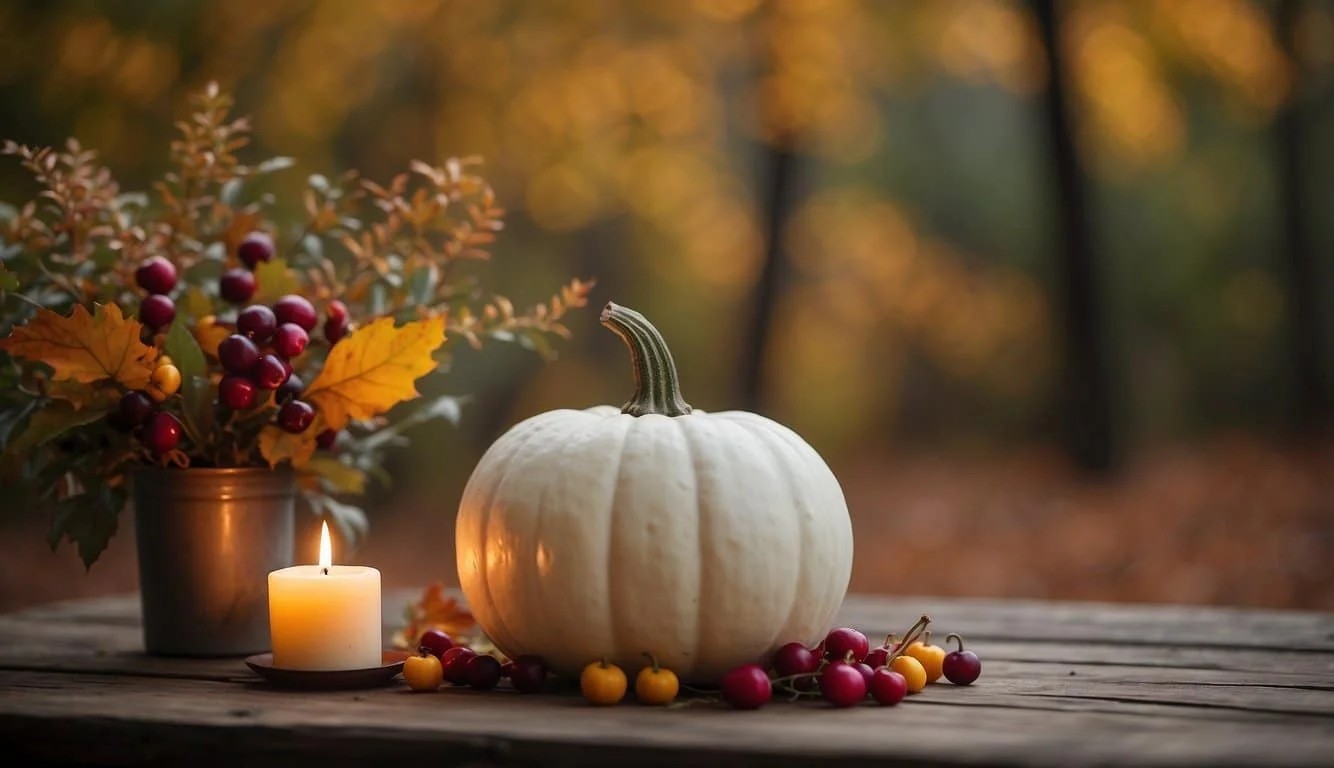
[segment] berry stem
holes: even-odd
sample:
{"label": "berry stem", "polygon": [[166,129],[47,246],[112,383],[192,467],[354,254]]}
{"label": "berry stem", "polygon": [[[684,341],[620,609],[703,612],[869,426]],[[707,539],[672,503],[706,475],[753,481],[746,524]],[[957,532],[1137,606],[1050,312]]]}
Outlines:
{"label": "berry stem", "polygon": [[946,645],[952,640],[956,642],[958,646],[957,650],[961,653],[964,649],[963,638],[958,633],[948,633],[945,639]]}
{"label": "berry stem", "polygon": [[886,660],[887,665],[903,654],[911,643],[924,631],[931,621],[928,615],[923,614],[911,628],[906,632],[902,641],[897,648]]}
{"label": "berry stem", "polygon": [[651,664],[652,673],[657,674],[660,670],[659,662],[653,654],[649,652],[644,652],[643,655],[650,659]]}

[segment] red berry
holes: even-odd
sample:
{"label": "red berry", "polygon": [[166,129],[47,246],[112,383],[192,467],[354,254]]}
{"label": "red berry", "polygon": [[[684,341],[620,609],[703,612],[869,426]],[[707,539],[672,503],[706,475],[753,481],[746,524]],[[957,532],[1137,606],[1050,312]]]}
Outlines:
{"label": "red berry", "polygon": [[257,343],[265,343],[273,334],[277,325],[276,316],[270,308],[264,305],[251,305],[241,310],[237,316],[236,326],[239,333],[252,339]]}
{"label": "red berry", "polygon": [[432,628],[427,630],[421,635],[418,645],[419,649],[441,658],[445,652],[454,646],[453,642],[449,635],[441,630]]}
{"label": "red berry", "polygon": [[318,448],[322,450],[328,450],[334,447],[337,440],[338,432],[331,429],[324,429],[317,435],[316,442]]}
{"label": "red berry", "polygon": [[342,301],[336,299],[329,302],[326,308],[326,316],[327,320],[347,321],[349,317],[348,309]]}
{"label": "red berry", "polygon": [[304,390],[304,382],[296,373],[291,373],[283,384],[277,390],[277,398],[280,403],[298,397]]}
{"label": "red berry", "polygon": [[252,299],[257,287],[257,282],[253,273],[242,269],[237,268],[226,271],[221,275],[219,287],[221,297],[228,302],[234,304],[244,304]]}
{"label": "red berry", "polygon": [[849,707],[859,703],[867,694],[867,685],[865,679],[860,671],[852,665],[841,661],[835,661],[826,666],[821,674],[819,686],[824,699],[837,707]]}
{"label": "red berry", "polygon": [[138,286],[150,294],[168,294],[175,287],[177,280],[177,273],[173,264],[162,256],[154,256],[141,263],[135,272],[135,280]]}
{"label": "red berry", "polygon": [[467,684],[474,689],[487,690],[494,688],[501,678],[501,663],[495,658],[488,655],[475,655],[467,664],[465,671],[467,678]]}
{"label": "red berry", "polygon": [[264,232],[255,231],[248,234],[241,242],[238,247],[238,257],[248,268],[253,269],[261,262],[269,262],[275,254],[275,248],[272,238]]}
{"label": "red berry", "polygon": [[261,355],[259,347],[251,339],[239,334],[232,334],[224,339],[218,346],[218,357],[223,366],[229,373],[238,374],[246,374],[254,368]]}
{"label": "red berry", "polygon": [[315,418],[315,411],[312,406],[302,400],[291,400],[283,405],[279,411],[277,419],[280,426],[285,430],[291,433],[302,433],[309,427]]}
{"label": "red berry", "polygon": [[746,664],[733,669],[725,674],[721,682],[721,691],[724,699],[736,709],[757,709],[772,699],[772,685],[766,673],[758,664]]}
{"label": "red berry", "polygon": [[144,298],[140,306],[139,319],[151,329],[155,331],[170,325],[175,316],[175,308],[173,300],[163,294],[153,294]]}
{"label": "red berry", "polygon": [[347,319],[337,320],[333,318],[329,318],[324,325],[324,335],[330,344],[335,344],[347,335],[349,331],[349,325]]}
{"label": "red berry", "polygon": [[854,629],[844,627],[832,630],[826,637],[824,642],[826,658],[836,661],[846,661],[848,652],[852,653],[851,661],[860,661],[865,658],[869,650],[869,642],[864,634]]}
{"label": "red berry", "polygon": [[134,390],[123,395],[119,402],[119,412],[130,426],[137,426],[145,422],[156,410],[154,402],[148,394],[140,390]]}
{"label": "red berry", "polygon": [[908,688],[906,680],[901,674],[882,666],[874,671],[869,686],[870,695],[881,705],[890,706],[896,704],[906,696]]}
{"label": "red berry", "polygon": [[467,668],[468,662],[477,655],[472,650],[460,646],[456,646],[444,652],[441,658],[443,673],[443,679],[455,685],[464,685],[468,683]]}
{"label": "red berry", "polygon": [[545,686],[548,670],[544,662],[540,657],[531,655],[520,655],[512,663],[509,675],[514,688],[521,693],[537,693]]}
{"label": "red berry", "polygon": [[869,651],[864,660],[867,665],[874,669],[887,665],[889,657],[892,652],[888,647],[882,646]]}
{"label": "red berry", "polygon": [[810,649],[797,642],[791,642],[780,647],[774,652],[772,664],[779,677],[786,677],[799,674],[813,673],[818,669],[819,659]]}
{"label": "red berry", "polygon": [[176,417],[169,412],[159,411],[151,416],[145,424],[143,430],[143,440],[151,450],[159,454],[166,453],[176,448],[180,441],[183,431],[182,425]]}
{"label": "red berry", "polygon": [[256,403],[258,391],[254,382],[244,376],[236,375],[228,375],[223,377],[219,383],[219,398],[226,407],[233,410],[245,410],[250,408]]}
{"label": "red berry", "polygon": [[316,312],[312,304],[302,296],[289,293],[276,301],[273,307],[278,323],[294,323],[308,332],[314,329],[318,321]]}
{"label": "red berry", "polygon": [[946,636],[946,642],[952,639],[957,641],[958,649],[947,654],[944,658],[942,664],[943,675],[951,682],[958,685],[968,685],[975,681],[980,675],[982,668],[980,659],[974,652],[964,649],[962,638],[954,632]]}
{"label": "red berry", "polygon": [[277,327],[273,337],[273,347],[278,354],[289,359],[299,356],[305,349],[310,338],[305,329],[298,325],[290,322],[284,322]]}
{"label": "red berry", "polygon": [[863,662],[857,662],[851,665],[861,673],[869,690],[869,687],[873,673],[873,668]]}
{"label": "red berry", "polygon": [[291,372],[283,360],[273,354],[264,354],[258,360],[249,374],[258,386],[264,389],[275,390],[286,381]]}

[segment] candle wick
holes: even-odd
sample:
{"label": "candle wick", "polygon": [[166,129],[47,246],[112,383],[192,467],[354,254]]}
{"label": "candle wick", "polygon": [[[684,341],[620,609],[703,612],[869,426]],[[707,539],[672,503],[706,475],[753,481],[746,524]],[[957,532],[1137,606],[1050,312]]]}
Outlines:
{"label": "candle wick", "polygon": [[329,572],[329,571],[328,567],[322,567],[322,571],[323,575],[327,576]]}

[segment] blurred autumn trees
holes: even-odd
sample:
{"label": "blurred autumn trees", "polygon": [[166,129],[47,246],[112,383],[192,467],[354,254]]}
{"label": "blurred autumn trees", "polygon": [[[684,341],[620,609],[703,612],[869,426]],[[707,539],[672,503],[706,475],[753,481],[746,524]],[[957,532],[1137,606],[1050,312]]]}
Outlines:
{"label": "blurred autumn trees", "polygon": [[[1058,439],[1081,414],[1106,419],[1129,445],[1208,434],[1221,428],[1277,429],[1329,402],[1332,264],[1334,218],[1315,214],[1334,181],[1334,9],[1324,3],[1241,0],[900,1],[854,0],[592,0],[578,3],[276,0],[125,5],[29,0],[0,6],[0,120],[5,135],[33,144],[79,135],[129,186],[159,170],[167,159],[154,154],[189,88],[216,77],[254,117],[260,151],[295,156],[300,165],[272,188],[293,201],[304,169],[354,167],[381,176],[411,157],[480,154],[514,223],[498,245],[515,268],[493,277],[502,291],[526,300],[566,273],[598,276],[600,296],[639,306],[672,338],[690,400],[703,408],[757,406],[798,429],[832,457],[893,448],[968,449]],[[457,389],[478,393],[471,453],[507,424],[538,409],[623,399],[624,360],[590,320],[557,365],[540,370],[507,357],[460,360]],[[1048,106],[1058,84],[1070,172],[1081,178],[1085,288],[1071,291],[1070,187],[1060,184]],[[1102,405],[1059,410],[1070,388],[1070,360],[1086,352]],[[24,182],[14,168],[0,168],[0,199],[14,199]],[[1038,8],[1055,9],[1049,53]]]}

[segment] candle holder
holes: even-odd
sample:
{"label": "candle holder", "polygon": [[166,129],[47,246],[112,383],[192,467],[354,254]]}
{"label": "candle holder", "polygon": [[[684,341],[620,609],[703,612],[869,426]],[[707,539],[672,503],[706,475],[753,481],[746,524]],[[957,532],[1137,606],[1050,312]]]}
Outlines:
{"label": "candle holder", "polygon": [[402,671],[405,661],[410,654],[406,651],[385,649],[382,653],[382,664],[377,667],[347,670],[306,670],[277,667],[273,665],[273,655],[269,653],[257,654],[244,659],[247,666],[265,680],[279,687],[306,690],[347,690],[380,687],[388,684]]}

